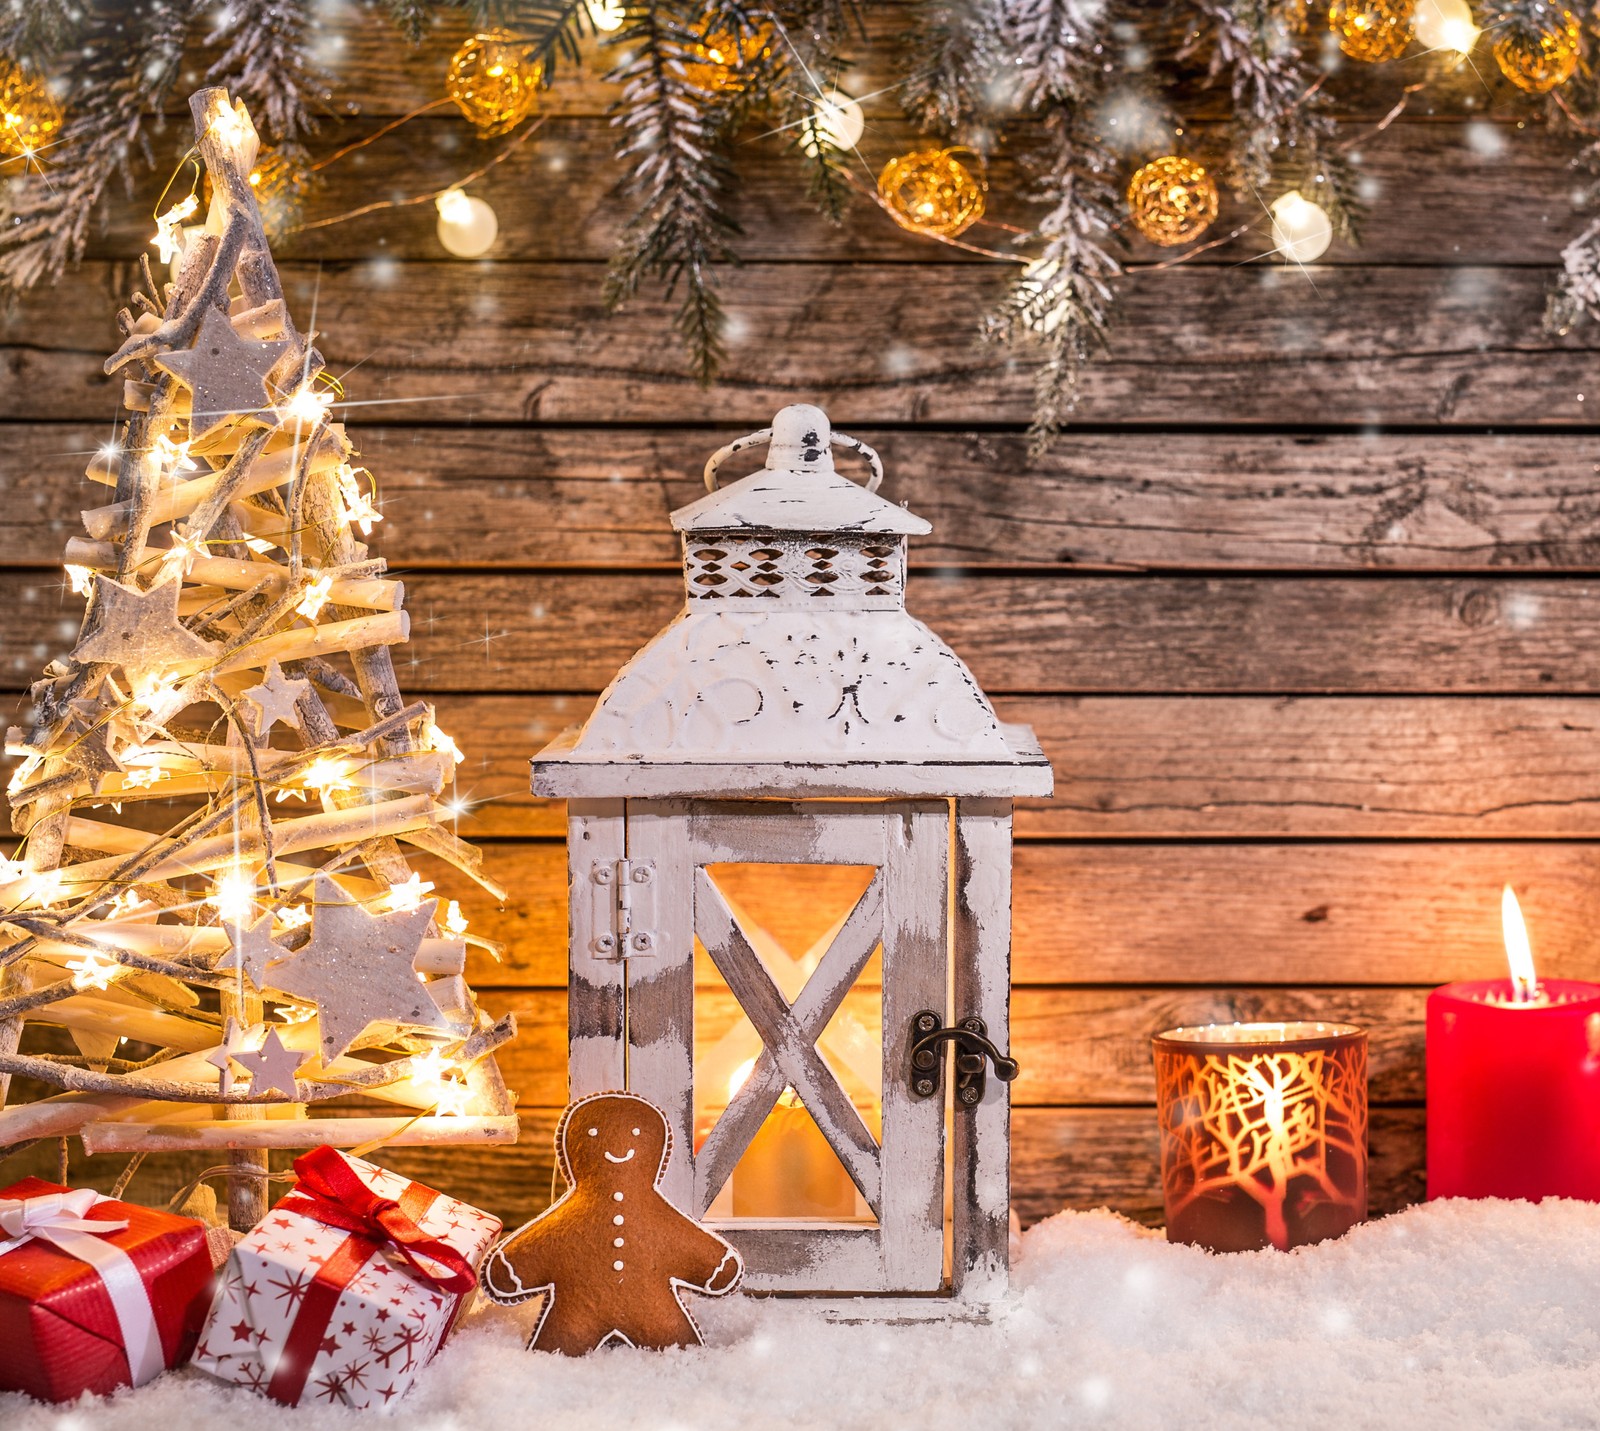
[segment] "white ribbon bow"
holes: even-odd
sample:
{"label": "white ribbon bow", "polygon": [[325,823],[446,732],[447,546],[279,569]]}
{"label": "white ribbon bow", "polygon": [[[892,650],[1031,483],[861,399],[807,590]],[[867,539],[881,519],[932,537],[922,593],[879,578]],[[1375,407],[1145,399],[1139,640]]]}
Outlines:
{"label": "white ribbon bow", "polygon": [[128,1228],[128,1220],[88,1220],[83,1215],[99,1203],[110,1201],[88,1188],[15,1200],[0,1199],[0,1257],[34,1239],[46,1241],[64,1253],[93,1267],[101,1278],[110,1297],[126,1352],[133,1385],[141,1385],[165,1369],[165,1360],[149,1295],[134,1260],[122,1249],[102,1240],[106,1234]]}

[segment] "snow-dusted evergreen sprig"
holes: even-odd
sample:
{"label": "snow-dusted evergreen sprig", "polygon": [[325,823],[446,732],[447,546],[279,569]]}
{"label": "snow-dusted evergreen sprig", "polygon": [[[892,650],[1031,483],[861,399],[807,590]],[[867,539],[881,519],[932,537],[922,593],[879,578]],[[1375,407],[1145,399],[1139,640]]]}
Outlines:
{"label": "snow-dusted evergreen sprig", "polygon": [[1029,436],[1036,452],[1047,446],[1075,409],[1082,370],[1106,341],[1114,302],[1113,280],[1121,268],[1114,254],[1120,221],[1114,159],[1093,127],[1093,117],[1102,102],[1108,73],[1105,61],[1119,18],[1110,4],[1079,0],[1001,0],[994,29],[994,55],[1004,60],[987,83],[991,102],[1046,119],[1047,146],[1032,160],[1040,177],[1034,197],[1050,204],[1047,214],[1019,246],[1037,254],[984,327],[988,337],[1035,361],[1033,418]]}
{"label": "snow-dusted evergreen sprig", "polygon": [[999,6],[991,0],[925,0],[906,37],[900,100],[908,116],[924,130],[935,131],[982,150],[992,98],[991,86],[1000,68],[997,63]]}
{"label": "snow-dusted evergreen sprig", "polygon": [[83,5],[76,0],[5,0],[0,6],[0,54],[10,59],[34,65],[40,65],[79,38],[86,18]]}
{"label": "snow-dusted evergreen sprig", "polygon": [[227,0],[207,38],[208,44],[226,46],[206,74],[207,83],[227,88],[246,102],[258,127],[276,146],[298,145],[316,126],[309,107],[315,99],[326,99],[327,78],[312,56],[313,25],[307,0]]}
{"label": "snow-dusted evergreen sprig", "polygon": [[609,77],[623,89],[612,121],[623,130],[618,155],[630,167],[629,186],[639,205],[607,274],[606,301],[612,309],[629,300],[647,277],[663,281],[669,298],[682,289],[673,325],[688,349],[696,376],[704,383],[714,378],[723,356],[723,311],[716,287],[715,265],[730,257],[729,239],[738,230],[723,206],[729,169],[721,147],[718,97],[689,78],[697,44],[705,34],[704,11],[688,12],[673,0],[648,0],[632,10],[617,42],[626,57]]}
{"label": "snow-dusted evergreen sprig", "polygon": [[135,8],[109,7],[96,13],[70,121],[49,153],[50,173],[19,176],[0,188],[0,286],[17,291],[60,276],[67,264],[81,258],[94,208],[109,181],[128,172],[130,161],[139,153],[148,161],[147,119],[159,113],[179,74],[187,30],[206,0],[146,0]]}
{"label": "snow-dusted evergreen sprig", "polygon": [[1235,111],[1230,126],[1229,181],[1236,192],[1261,200],[1275,178],[1287,181],[1324,207],[1340,237],[1353,238],[1360,212],[1350,165],[1333,147],[1335,125],[1320,91],[1321,71],[1307,58],[1303,45],[1306,18],[1302,0],[1194,0],[1200,19],[1179,57],[1207,54],[1210,77],[1227,82]]}
{"label": "snow-dusted evergreen sprig", "polygon": [[859,12],[852,0],[787,0],[774,13],[775,40],[772,47],[770,87],[776,122],[791,139],[807,173],[808,196],[831,222],[841,224],[851,193],[848,173],[853,156],[833,145],[828,127],[819,123],[818,100],[832,87],[849,63],[845,51],[851,39],[866,39]]}
{"label": "snow-dusted evergreen sprig", "polygon": [[1109,157],[1094,139],[1084,134],[1071,114],[1059,110],[1050,120],[1055,142],[1049,169],[1043,174],[1037,196],[1052,204],[1029,238],[1038,244],[1038,255],[1016,280],[998,310],[985,321],[986,336],[1033,360],[1034,402],[1029,436],[1032,452],[1039,454],[1066,424],[1077,404],[1082,372],[1106,343],[1115,301],[1113,281],[1122,270],[1112,251],[1120,213]]}

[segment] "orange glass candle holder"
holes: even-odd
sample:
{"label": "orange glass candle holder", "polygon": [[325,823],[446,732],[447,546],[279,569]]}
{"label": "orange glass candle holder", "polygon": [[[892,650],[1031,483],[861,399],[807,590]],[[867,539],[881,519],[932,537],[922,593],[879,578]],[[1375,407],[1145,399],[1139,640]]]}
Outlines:
{"label": "orange glass candle holder", "polygon": [[1218,1252],[1293,1247],[1339,1236],[1367,1216],[1367,1034],[1352,1025],[1294,1022],[1207,1025],[1169,1030],[1152,1038],[1161,1140],[1161,1171],[1169,1241],[1199,1245]]}

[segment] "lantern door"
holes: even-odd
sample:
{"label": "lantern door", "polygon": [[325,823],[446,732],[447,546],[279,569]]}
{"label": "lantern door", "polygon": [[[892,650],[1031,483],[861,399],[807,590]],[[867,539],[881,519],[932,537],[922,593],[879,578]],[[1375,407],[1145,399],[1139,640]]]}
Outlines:
{"label": "lantern door", "polygon": [[918,1012],[947,1008],[950,809],[945,801],[694,802],[629,800],[625,820],[629,866],[652,865],[655,902],[652,953],[627,958],[627,1084],[664,1107],[685,1155],[672,1158],[666,1192],[728,1236],[745,1256],[750,1289],[878,1293],[938,1291],[944,1279],[944,1099],[912,1097],[908,1083],[911,1031]]}

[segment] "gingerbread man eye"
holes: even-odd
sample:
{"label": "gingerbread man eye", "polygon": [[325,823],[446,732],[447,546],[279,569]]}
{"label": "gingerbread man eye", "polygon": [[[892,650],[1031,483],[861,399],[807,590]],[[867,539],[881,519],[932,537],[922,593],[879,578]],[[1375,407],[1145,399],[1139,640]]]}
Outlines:
{"label": "gingerbread man eye", "polygon": [[640,1135],[640,1129],[636,1127],[632,1129],[632,1135],[636,1137]]}
{"label": "gingerbread man eye", "polygon": [[597,1128],[591,1127],[588,1131],[589,1136],[593,1137],[597,1136]]}

